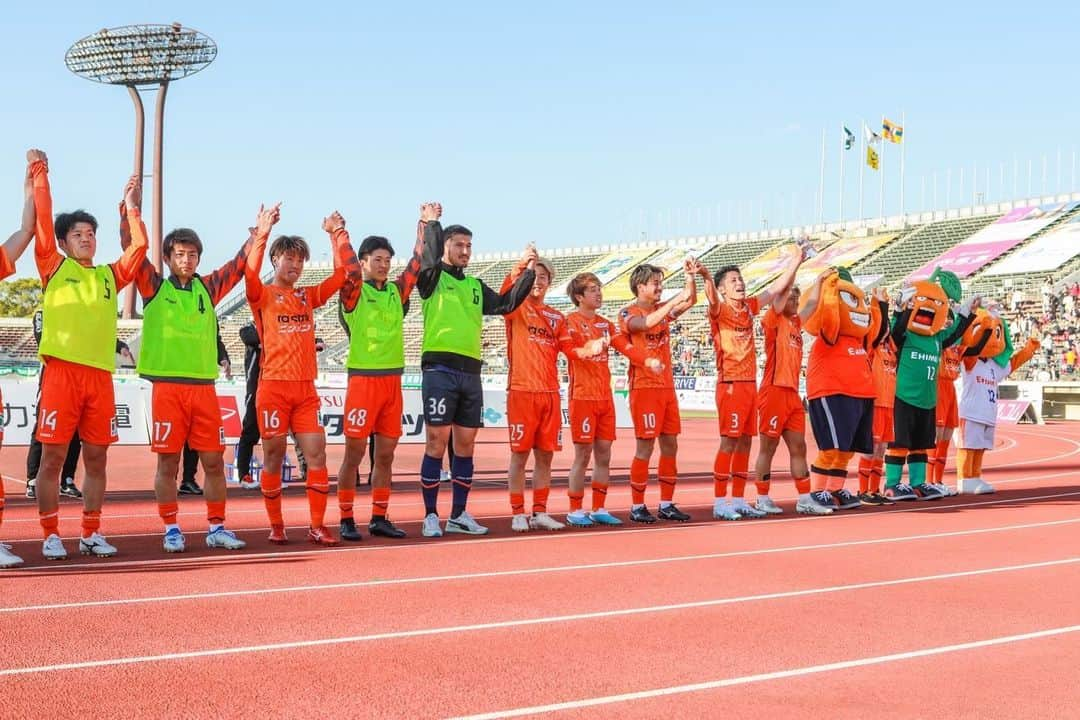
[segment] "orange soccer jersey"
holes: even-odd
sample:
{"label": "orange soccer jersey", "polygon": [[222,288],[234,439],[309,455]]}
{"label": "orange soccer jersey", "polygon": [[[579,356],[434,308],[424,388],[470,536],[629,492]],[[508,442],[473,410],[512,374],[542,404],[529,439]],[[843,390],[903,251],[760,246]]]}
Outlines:
{"label": "orange soccer jersey", "polygon": [[722,375],[724,382],[736,382],[743,381],[756,382],[756,360],[753,329],[753,318],[759,312],[760,306],[756,297],[748,297],[739,308],[728,302],[722,302],[717,305],[710,306],[709,313],[710,327],[717,355],[718,374]]}
{"label": "orange soccer jersey", "polygon": [[290,289],[269,284],[263,285],[254,293],[249,289],[248,298],[262,345],[260,378],[271,380],[296,381],[300,380],[313,381],[317,378],[317,362],[315,344],[314,310],[325,304],[340,288],[344,279],[344,271],[339,269],[317,286],[307,286]]}
{"label": "orange soccer jersey", "polygon": [[770,306],[761,320],[765,333],[765,341],[764,346],[766,359],[762,383],[762,387],[769,386],[798,389],[803,355],[803,339],[799,315],[790,317],[778,312]]}
{"label": "orange soccer jersey", "polygon": [[619,331],[628,337],[631,345],[642,352],[641,361],[656,358],[663,366],[661,373],[653,373],[633,364],[629,367],[629,387],[631,391],[642,389],[667,389],[674,390],[674,386],[670,342],[669,318],[665,318],[653,328],[638,332],[630,331],[629,324],[632,317],[647,317],[651,311],[633,302],[619,312]]}
{"label": "orange soccer jersey", "polygon": [[558,352],[569,352],[573,345],[563,314],[539,300],[529,297],[516,310],[505,316],[509,368],[508,389],[512,391],[543,392],[558,392],[560,387],[557,368]]}
{"label": "orange soccer jersey", "polygon": [[875,407],[892,408],[894,404],[895,398],[897,363],[895,348],[891,337],[887,336],[872,352],[872,367],[875,392]]}
{"label": "orange soccer jersey", "polygon": [[857,398],[873,398],[877,396],[874,384],[869,358],[862,339],[841,335],[833,345],[818,337],[811,347],[807,365],[807,398],[811,400],[816,398],[834,395],[844,395]]}

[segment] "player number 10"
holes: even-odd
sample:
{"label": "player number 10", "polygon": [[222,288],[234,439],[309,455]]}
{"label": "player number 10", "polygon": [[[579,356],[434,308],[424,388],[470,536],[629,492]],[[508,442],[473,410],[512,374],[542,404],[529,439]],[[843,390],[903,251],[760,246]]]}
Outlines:
{"label": "player number 10", "polygon": [[656,414],[651,412],[647,413],[643,413],[642,416],[643,424],[646,429],[655,429],[656,425]]}

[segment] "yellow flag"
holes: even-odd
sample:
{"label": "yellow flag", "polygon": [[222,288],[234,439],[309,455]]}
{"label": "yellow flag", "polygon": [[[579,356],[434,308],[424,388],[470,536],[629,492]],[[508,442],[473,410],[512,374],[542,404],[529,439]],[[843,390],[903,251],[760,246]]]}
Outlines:
{"label": "yellow flag", "polygon": [[891,142],[895,144],[901,144],[903,137],[903,127],[894,123],[887,119],[883,119],[883,137]]}
{"label": "yellow flag", "polygon": [[879,170],[879,155],[873,148],[868,146],[867,149],[866,163],[874,170]]}

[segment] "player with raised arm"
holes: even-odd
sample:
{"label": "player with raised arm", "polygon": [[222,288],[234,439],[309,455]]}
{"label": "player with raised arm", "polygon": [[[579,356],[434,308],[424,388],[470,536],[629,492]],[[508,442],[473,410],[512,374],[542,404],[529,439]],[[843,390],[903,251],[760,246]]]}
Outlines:
{"label": "player with raised arm", "polygon": [[[565,525],[550,516],[546,510],[551,480],[551,464],[554,452],[561,449],[562,419],[557,361],[559,352],[576,359],[592,358],[605,352],[607,344],[604,339],[593,339],[578,347],[574,342],[563,314],[545,303],[546,293],[556,274],[550,261],[538,256],[534,247],[530,245],[522,259],[505,278],[501,291],[506,292],[526,269],[534,269],[536,277],[531,293],[519,307],[505,316],[509,368],[507,402],[507,415],[511,454],[508,471],[508,482],[512,512],[511,530],[524,533],[531,529],[560,530]],[[524,508],[525,469],[530,453],[535,457],[532,481],[533,496],[532,515],[526,515]]]}
{"label": "player with raised arm", "polygon": [[117,441],[114,383],[118,295],[134,278],[147,250],[147,236],[139,212],[140,196],[139,178],[132,176],[125,186],[124,205],[133,240],[116,263],[95,266],[97,220],[83,210],[57,215],[54,226],[46,153],[33,149],[26,153],[34,185],[35,225],[35,259],[43,287],[43,329],[39,352],[45,364],[38,403],[38,438],[43,445],[37,485],[39,516],[44,535],[43,556],[53,561],[67,558],[67,552],[58,533],[58,494],[61,471],[71,437],[77,429],[81,438],[85,473],[80,553],[100,557],[114,556],[117,551],[99,531],[106,481],[107,446]]}
{"label": "player with raised arm", "polygon": [[[776,510],[774,502],[762,501],[760,509],[750,506],[744,498],[752,439],[757,428],[755,421],[757,406],[757,371],[754,341],[754,318],[760,309],[786,293],[794,282],[795,275],[806,255],[806,245],[799,245],[790,253],[788,262],[780,276],[765,289],[753,296],[747,296],[745,283],[738,266],[730,265],[719,268],[712,278],[702,266],[701,273],[707,300],[710,328],[717,357],[717,377],[716,402],[721,443],[714,460],[714,519],[737,520],[743,517],[761,517]],[[777,407],[777,414],[790,415],[785,408]],[[732,501],[725,499],[730,487]],[[788,396],[781,399],[786,402],[790,400]]]}
{"label": "player with raised arm", "polygon": [[[646,357],[644,349],[631,345],[628,336],[619,331],[618,326],[599,314],[603,301],[601,281],[594,273],[577,274],[569,283],[567,292],[576,309],[565,316],[569,334],[576,347],[586,347],[590,342],[603,341],[604,349],[598,354],[582,357],[572,353],[567,355],[570,381],[568,395],[570,430],[575,453],[568,477],[568,494],[570,506],[567,521],[570,525],[584,527],[595,524],[619,526],[622,522],[605,508],[610,475],[611,448],[616,436],[616,411],[612,391],[608,348],[612,347],[629,358],[634,365],[654,373],[660,373],[664,365],[656,357]],[[583,508],[585,475],[591,459],[593,463],[591,482],[591,512],[586,513]]]}
{"label": "player with raised arm", "polygon": [[[359,261],[341,292],[341,316],[349,334],[348,381],[344,412],[345,453],[338,474],[338,500],[341,519],[340,532],[342,540],[361,540],[353,515],[357,473],[370,437],[374,434],[372,486],[372,514],[368,529],[372,535],[394,538],[405,538],[405,532],[394,525],[387,516],[391,487],[393,458],[400,438],[403,407],[401,379],[405,364],[404,347],[404,318],[409,308],[409,300],[418,276],[422,238],[418,236],[412,255],[402,272],[394,279],[388,278],[394,251],[386,237],[368,236],[361,242],[358,253]],[[349,238],[342,220],[341,234]]]}
{"label": "player with raised arm", "polygon": [[685,522],[691,518],[675,506],[673,499],[677,476],[677,438],[682,428],[672,369],[669,323],[696,304],[696,276],[700,270],[696,259],[684,262],[685,285],[683,289],[669,300],[662,301],[664,270],[649,264],[638,265],[630,274],[629,283],[636,300],[619,312],[620,330],[628,336],[632,345],[643,349],[647,358],[656,359],[664,368],[663,373],[643,372],[632,364],[629,371],[629,403],[635,430],[636,444],[630,471],[632,502],[630,518],[634,522],[655,523],[657,519],[644,504],[650,462],[658,437],[660,449],[658,476],[660,488],[660,503],[657,515],[662,519]]}
{"label": "player with raised arm", "polygon": [[421,297],[424,323],[422,346],[422,397],[426,430],[426,443],[420,473],[425,511],[422,533],[426,538],[442,536],[437,509],[442,459],[453,428],[454,455],[451,465],[453,496],[451,513],[446,525],[446,532],[482,535],[489,532],[465,510],[473,475],[473,453],[477,430],[481,427],[483,407],[481,334],[484,315],[504,315],[513,311],[527,298],[536,277],[531,267],[524,270],[510,289],[500,295],[477,278],[466,275],[472,248],[472,232],[462,225],[440,226],[441,204],[427,203],[421,207],[420,229],[423,245],[417,289]]}
{"label": "player with raised arm", "polygon": [[[208,533],[204,541],[209,548],[242,549],[247,544],[224,527],[226,499],[224,464],[224,429],[215,386],[219,371],[219,337],[215,306],[243,279],[248,253],[257,237],[267,238],[272,226],[270,213],[260,213],[255,226],[237,254],[205,278],[196,272],[204,248],[196,231],[180,227],[165,235],[161,250],[170,271],[166,279],[145,258],[134,280],[143,301],[143,334],[136,371],[152,384],[152,417],[151,450],[158,456],[154,486],[160,516],[165,527],[163,547],[167,553],[185,552],[187,542],[179,526],[176,477],[186,443],[203,465],[207,513]],[[120,220],[122,236],[130,231],[125,217]]]}
{"label": "player with raised arm", "polygon": [[[281,235],[272,242],[269,251],[275,274],[270,283],[263,284],[260,275],[267,235],[257,233],[245,267],[246,294],[261,341],[260,378],[256,399],[256,409],[263,446],[265,463],[261,478],[261,488],[271,526],[270,543],[287,544],[281,498],[281,470],[290,429],[307,458],[308,470],[305,481],[310,513],[309,542],[324,546],[337,546],[338,540],[324,525],[329,488],[325,449],[325,433],[320,422],[320,400],[315,384],[317,373],[315,328],[313,313],[341,289],[346,277],[345,267],[356,260],[346,234],[341,233],[345,223],[336,213],[323,220],[323,228],[331,234],[335,268],[333,273],[318,285],[297,286],[310,252],[306,241],[298,236]],[[280,204],[267,209],[260,208],[259,227],[272,227],[279,219]]]}
{"label": "player with raised arm", "polygon": [[[35,227],[34,195],[32,178],[28,170],[24,182],[24,205],[20,229],[14,232],[0,248],[0,280],[15,273],[15,264],[28,246],[34,235]],[[0,541],[0,569],[16,567],[23,563],[22,558],[12,553],[9,546]],[[0,478],[0,526],[2,526],[5,502],[5,496],[2,478]],[[0,424],[0,447],[3,440],[3,424]],[[0,409],[4,406],[0,399]]]}

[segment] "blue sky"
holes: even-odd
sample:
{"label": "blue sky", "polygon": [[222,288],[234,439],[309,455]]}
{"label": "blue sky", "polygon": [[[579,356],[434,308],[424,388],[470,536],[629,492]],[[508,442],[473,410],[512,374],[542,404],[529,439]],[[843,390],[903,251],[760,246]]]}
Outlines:
{"label": "blue sky", "polygon": [[[166,118],[165,229],[187,225],[199,231],[207,247],[203,271],[224,260],[243,241],[260,202],[284,201],[281,231],[306,235],[322,257],[321,217],[340,208],[354,234],[386,233],[403,252],[410,244],[420,201],[441,199],[448,221],[470,225],[479,251],[590,245],[684,234],[758,229],[764,213],[772,227],[815,220],[822,128],[828,129],[825,217],[838,218],[839,125],[906,116],[906,207],[922,208],[921,177],[932,201],[932,172],[938,175],[938,206],[945,206],[946,169],[952,168],[951,205],[960,205],[959,170],[965,168],[965,204],[970,203],[972,166],[989,201],[1012,194],[1014,156],[1020,168],[1020,195],[1027,194],[1027,160],[1034,161],[1034,191],[1042,192],[1042,156],[1048,155],[1047,192],[1058,191],[1057,151],[1062,150],[1061,190],[1070,189],[1080,103],[1069,89],[1077,71],[1074,31],[1080,12],[1074,4],[1042,4],[1035,14],[1009,6],[933,3],[821,5],[767,2],[731,8],[712,3],[430,3],[351,5],[313,1],[288,5],[188,2],[152,16],[143,10],[69,2],[5,7],[0,69],[0,169],[0,220],[13,227],[18,219],[24,150],[37,145],[50,154],[56,209],[86,208],[102,219],[100,259],[110,259],[116,205],[131,164],[133,113],[125,90],[82,80],[65,70],[63,55],[72,41],[106,26],[178,20],[210,35],[219,43],[219,58],[207,70],[170,87]],[[853,216],[858,201],[858,149],[846,155],[846,217]],[[894,145],[887,148],[886,213],[899,211]],[[878,214],[878,177],[867,172],[865,215]],[[32,275],[32,259],[25,258],[19,275]]]}

